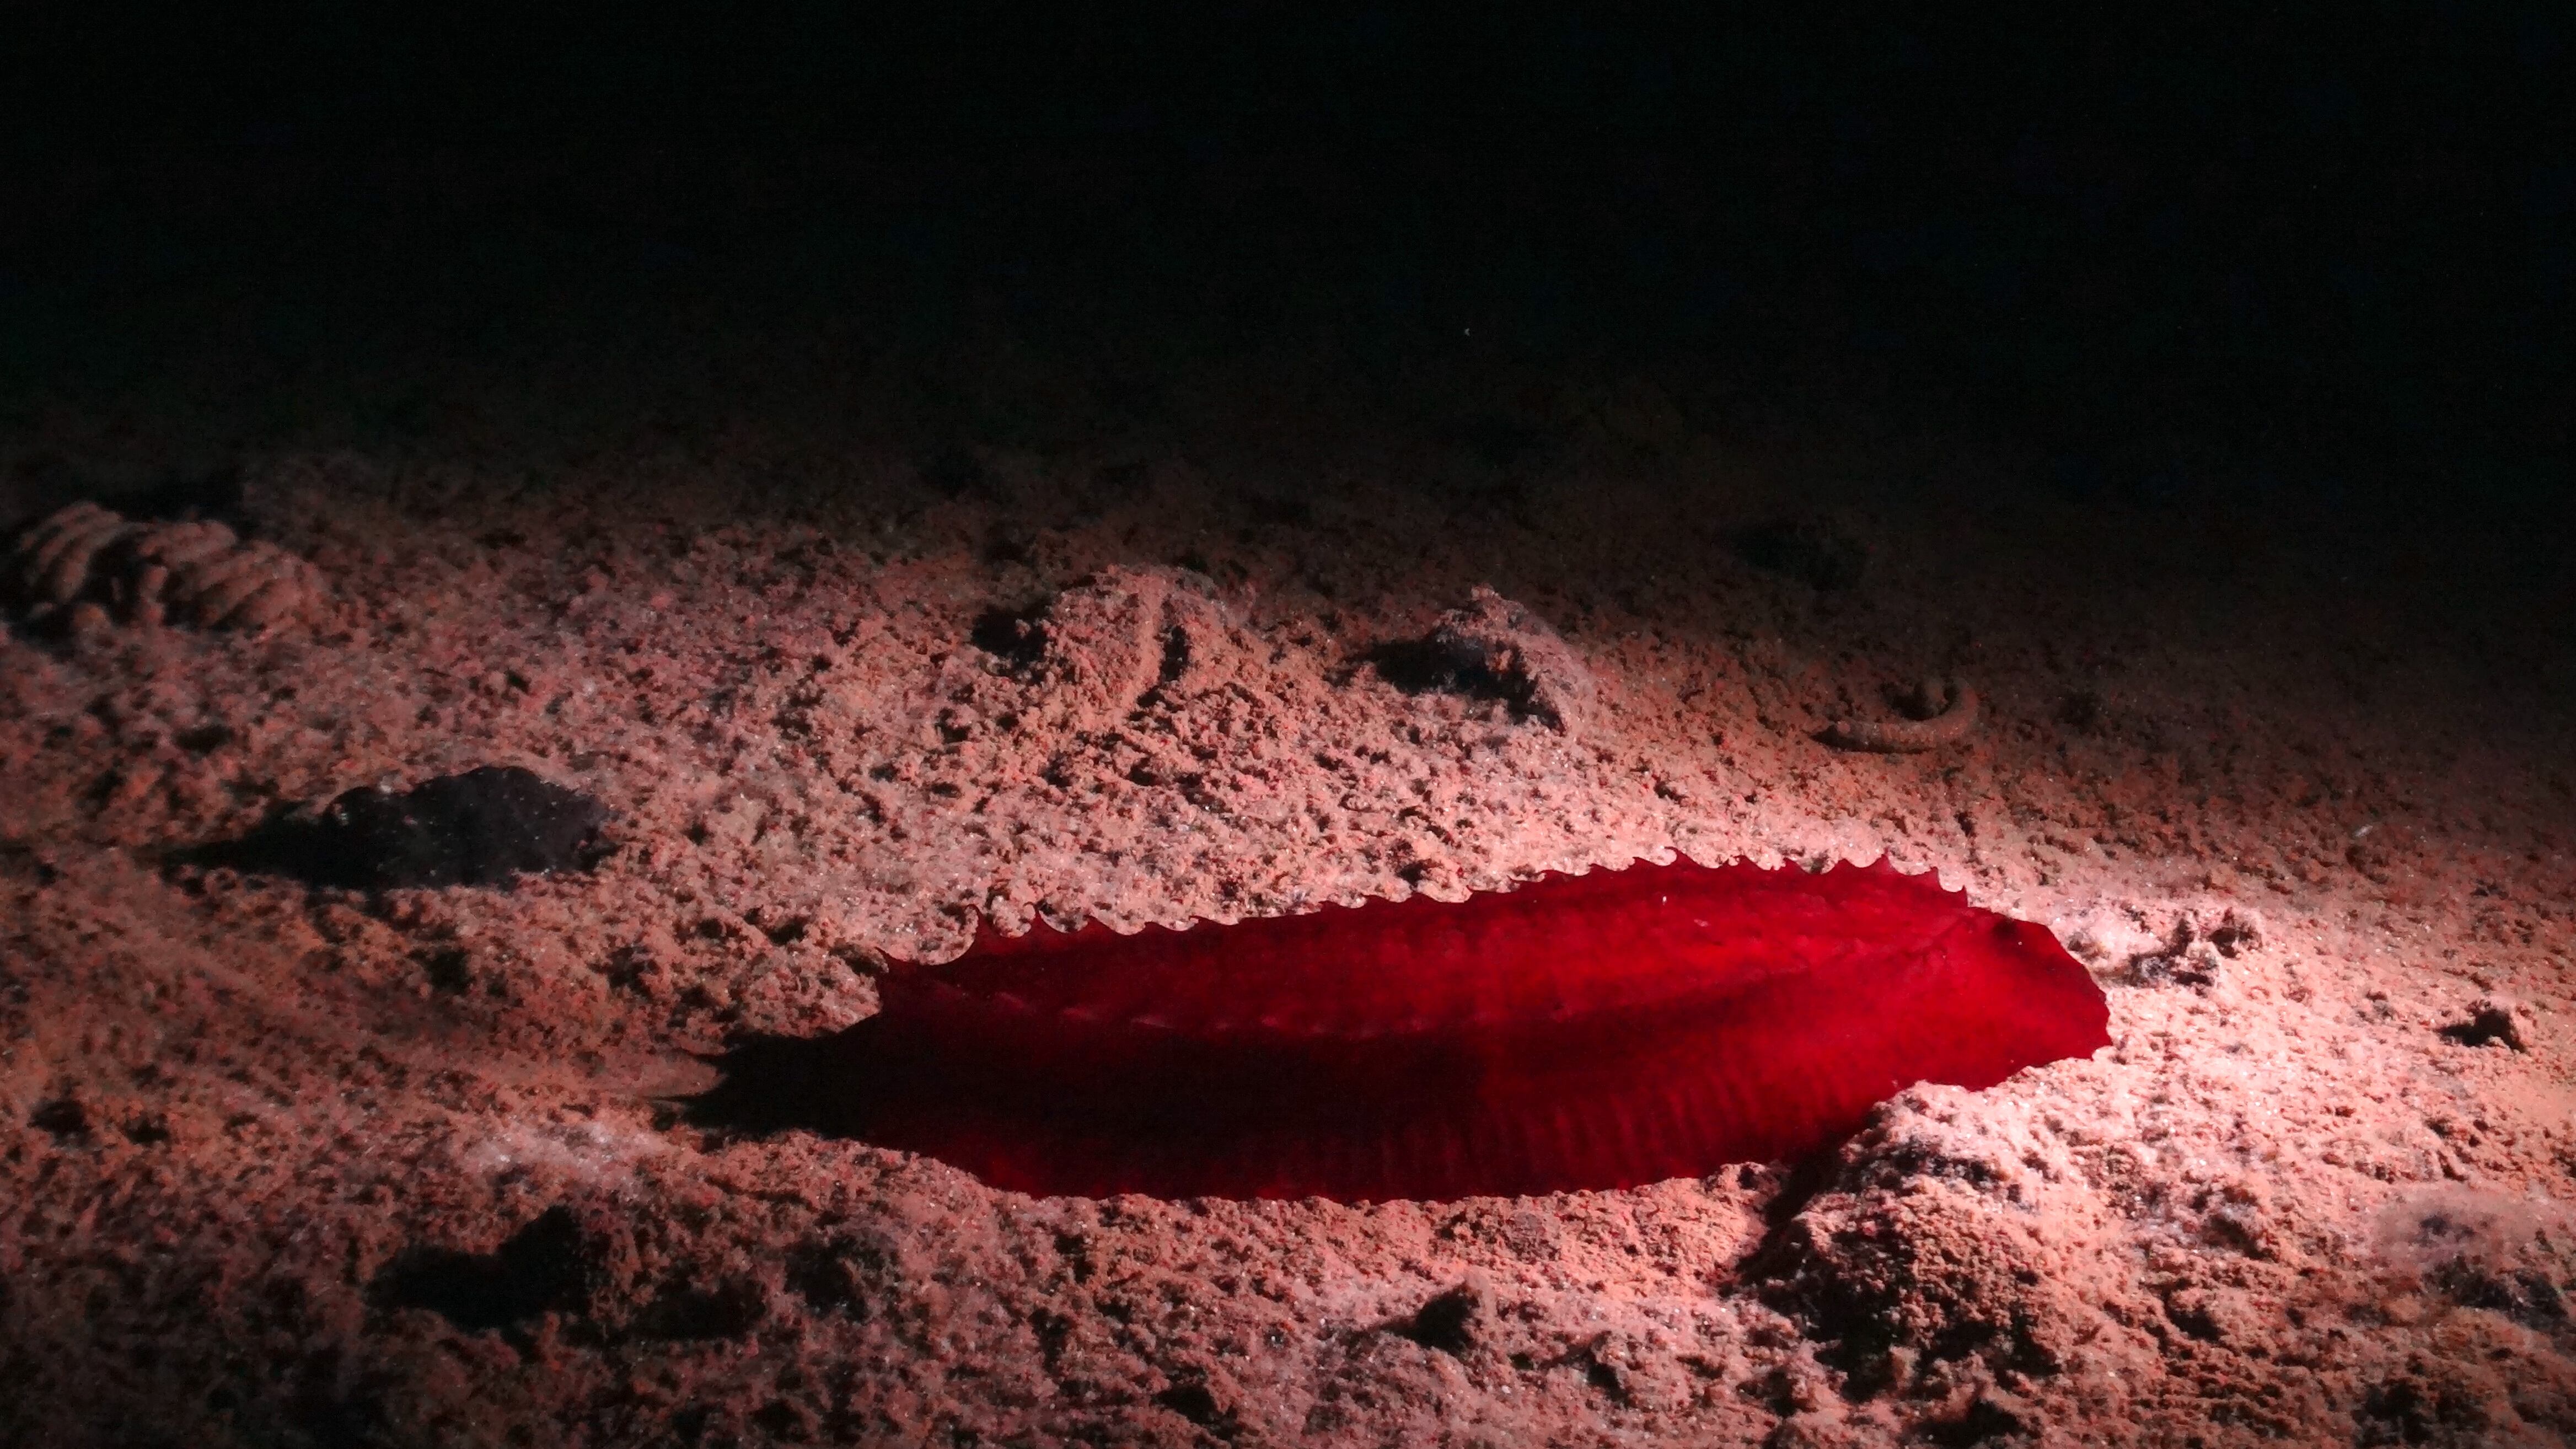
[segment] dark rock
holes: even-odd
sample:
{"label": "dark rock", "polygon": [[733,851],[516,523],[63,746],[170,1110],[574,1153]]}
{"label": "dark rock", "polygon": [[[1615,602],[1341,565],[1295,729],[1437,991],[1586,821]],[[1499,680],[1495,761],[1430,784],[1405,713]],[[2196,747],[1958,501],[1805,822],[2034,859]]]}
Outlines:
{"label": "dark rock", "polygon": [[344,792],[315,816],[294,814],[272,819],[246,838],[185,853],[185,862],[291,876],[313,884],[368,889],[502,885],[519,875],[590,869],[606,852],[597,839],[608,811],[592,797],[555,785],[520,767],[486,767],[425,782],[404,793],[369,786]]}
{"label": "dark rock", "polygon": [[1433,1350],[1464,1357],[1475,1345],[1483,1298],[1476,1285],[1467,1282],[1431,1298],[1395,1331],[1400,1335]]}
{"label": "dark rock", "polygon": [[369,1294],[378,1305],[390,1308],[424,1308],[439,1314],[469,1333],[497,1329],[553,1311],[576,1312],[585,1310],[597,1286],[580,1227],[571,1211],[558,1205],[537,1217],[490,1254],[472,1254],[444,1248],[422,1247],[407,1251],[378,1274]]}
{"label": "dark rock", "polygon": [[90,1119],[86,1109],[77,1099],[63,1098],[40,1104],[29,1117],[30,1124],[60,1140],[87,1138],[90,1130]]}
{"label": "dark rock", "polygon": [[1479,585],[1466,606],[1447,612],[1426,638],[1381,645],[1368,656],[1381,677],[1406,692],[1436,690],[1504,702],[1517,717],[1535,719],[1571,736],[1581,732],[1597,696],[1597,682],[1576,653],[1548,624],[1525,607]]}
{"label": "dark rock", "polygon": [[1155,1402],[1201,1428],[1217,1431],[1220,1438],[1231,1438],[1234,1414],[1222,1405],[1207,1385],[1192,1380],[1171,1385],[1154,1396]]}
{"label": "dark rock", "polygon": [[710,1286],[682,1285],[670,1289],[649,1303],[633,1327],[642,1338],[671,1341],[709,1341],[742,1338],[759,1325],[768,1314],[768,1296],[758,1281],[736,1277]]}
{"label": "dark rock", "polygon": [[2510,998],[2489,994],[2472,1003],[2465,1019],[2440,1027],[2440,1035],[2461,1045],[2478,1047],[2500,1042],[2516,1051],[2529,1052],[2533,1034],[2530,1028],[2532,1014],[2527,1006]]}

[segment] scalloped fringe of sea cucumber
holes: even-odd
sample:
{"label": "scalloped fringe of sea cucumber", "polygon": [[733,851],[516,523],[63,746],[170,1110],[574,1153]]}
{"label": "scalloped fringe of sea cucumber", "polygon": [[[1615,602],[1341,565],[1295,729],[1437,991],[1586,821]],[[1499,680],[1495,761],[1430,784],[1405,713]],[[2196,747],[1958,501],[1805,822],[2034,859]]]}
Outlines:
{"label": "scalloped fringe of sea cucumber", "polygon": [[1960,741],[1975,728],[1979,714],[1979,699],[1973,688],[1954,678],[1926,680],[1919,688],[1919,701],[1931,716],[1920,720],[1870,721],[1838,720],[1824,732],[1823,741],[1838,748],[1875,753],[1911,753],[1931,750]]}

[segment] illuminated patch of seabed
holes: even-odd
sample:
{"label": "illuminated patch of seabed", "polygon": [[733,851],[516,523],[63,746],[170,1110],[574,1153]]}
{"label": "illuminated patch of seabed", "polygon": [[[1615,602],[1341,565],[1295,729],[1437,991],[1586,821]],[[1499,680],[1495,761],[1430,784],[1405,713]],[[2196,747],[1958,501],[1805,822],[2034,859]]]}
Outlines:
{"label": "illuminated patch of seabed", "polygon": [[676,1149],[657,1133],[612,1122],[532,1123],[511,1118],[497,1130],[469,1144],[459,1155],[459,1165],[472,1174],[494,1177],[517,1171],[534,1171],[597,1186],[621,1186],[632,1180],[640,1163]]}

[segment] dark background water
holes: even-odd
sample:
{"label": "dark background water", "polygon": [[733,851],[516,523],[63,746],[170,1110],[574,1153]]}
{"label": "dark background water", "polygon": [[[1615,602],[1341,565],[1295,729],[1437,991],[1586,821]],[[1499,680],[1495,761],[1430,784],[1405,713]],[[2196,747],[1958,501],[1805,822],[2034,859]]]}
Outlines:
{"label": "dark background water", "polygon": [[[2576,413],[2566,355],[2576,279],[2576,23],[2563,8],[2385,3],[2312,16],[2248,7],[1816,16],[1801,6],[1650,22],[1246,5],[1031,21],[1014,6],[943,6],[936,22],[889,22],[862,6],[527,15],[513,9],[59,6],[12,37],[0,217],[0,426],[85,408],[173,418],[230,441],[400,441],[494,408],[576,429],[719,409],[821,416],[902,390],[901,427],[1039,447],[1155,423],[1177,387],[1220,367],[1296,374],[1377,399],[1481,390],[1507,401],[1536,381],[1642,373],[1683,380],[1719,428],[1992,441],[2079,497],[2263,490],[2313,497],[2555,499]],[[971,379],[1046,377],[1017,403]]]}

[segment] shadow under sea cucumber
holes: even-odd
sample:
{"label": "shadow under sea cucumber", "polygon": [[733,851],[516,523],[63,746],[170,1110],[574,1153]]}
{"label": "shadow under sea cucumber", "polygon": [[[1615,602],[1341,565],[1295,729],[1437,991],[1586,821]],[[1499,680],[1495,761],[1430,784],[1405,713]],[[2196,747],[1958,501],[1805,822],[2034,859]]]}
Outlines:
{"label": "shadow under sea cucumber", "polygon": [[752,1041],[727,1056],[720,1085],[690,1104],[695,1121],[756,1131],[797,1126],[936,1157],[1000,1187],[1040,1194],[1433,1200],[1622,1187],[1809,1152],[1859,1128],[1874,1105],[1918,1080],[1985,1089],[2022,1070],[2109,1044],[2103,993],[2046,928],[1992,913],[1885,862],[1823,871],[1677,862],[1542,879],[1454,904],[1426,897],[1184,929],[983,932],[966,955],[941,967],[899,967],[881,982],[882,1012],[828,1039]]}

